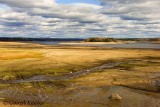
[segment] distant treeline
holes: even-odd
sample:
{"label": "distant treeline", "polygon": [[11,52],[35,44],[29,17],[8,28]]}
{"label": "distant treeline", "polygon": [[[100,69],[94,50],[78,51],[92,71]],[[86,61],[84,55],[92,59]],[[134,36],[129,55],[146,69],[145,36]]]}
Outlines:
{"label": "distant treeline", "polygon": [[111,38],[89,38],[85,39],[85,42],[116,42],[118,40]]}
{"label": "distant treeline", "polygon": [[92,37],[94,38],[89,38],[85,39],[85,42],[110,42],[123,41],[160,41],[160,38],[104,38]]}
{"label": "distant treeline", "polygon": [[128,41],[160,41],[160,38],[117,38],[117,40]]}
{"label": "distant treeline", "polygon": [[12,37],[14,38],[6,37],[0,37],[0,41],[82,41],[85,39],[73,38],[22,38]]}

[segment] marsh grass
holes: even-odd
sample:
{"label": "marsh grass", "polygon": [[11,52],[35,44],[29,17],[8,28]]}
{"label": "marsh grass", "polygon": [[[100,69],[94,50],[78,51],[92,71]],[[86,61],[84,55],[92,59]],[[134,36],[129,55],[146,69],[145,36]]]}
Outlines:
{"label": "marsh grass", "polygon": [[115,67],[116,69],[125,70],[132,70],[136,67],[134,65],[128,64],[124,63],[126,64],[121,64]]}
{"label": "marsh grass", "polygon": [[[85,86],[95,86],[93,87],[100,86],[109,86],[114,85],[125,86],[129,87],[133,89],[146,91],[151,92],[159,92],[159,71],[159,57],[154,57],[151,61],[150,58],[146,57],[141,57],[143,58],[133,59],[126,59],[125,63],[122,63],[115,67],[110,69],[105,69],[82,77],[72,80],[78,82],[76,83]],[[152,62],[153,60],[154,62],[153,64]],[[152,82],[154,82],[154,86],[153,84]],[[122,59],[121,61],[123,61]]]}
{"label": "marsh grass", "polygon": [[17,59],[32,58],[42,58],[43,57],[43,53],[40,52],[26,51],[21,50],[23,51],[19,50],[21,51],[18,50],[14,51],[16,50],[1,50],[0,55],[0,60],[12,60]]}
{"label": "marsh grass", "polygon": [[149,64],[140,62],[139,63],[135,62],[133,63],[124,63],[120,64],[117,66],[115,66],[116,69],[127,70],[133,70],[137,67],[145,67],[149,66]]}
{"label": "marsh grass", "polygon": [[[23,79],[39,75],[48,75],[61,76],[67,74],[71,72],[76,72],[83,69],[86,69],[102,65],[102,64],[113,63],[121,61],[126,62],[133,59],[138,58],[142,58],[147,57],[150,59],[156,59],[160,57],[159,51],[155,50],[140,50],[134,49],[136,50],[122,49],[106,49],[102,48],[80,47],[75,47],[67,46],[69,47],[63,46],[59,47],[53,46],[54,47],[35,44],[25,43],[12,43],[8,42],[10,43],[0,43],[0,78],[3,79],[7,80],[18,79]],[[126,64],[128,63],[117,66],[117,69],[134,69],[134,66],[138,66],[130,63]],[[144,64],[144,65],[140,64],[139,66],[140,66],[148,66]]]}

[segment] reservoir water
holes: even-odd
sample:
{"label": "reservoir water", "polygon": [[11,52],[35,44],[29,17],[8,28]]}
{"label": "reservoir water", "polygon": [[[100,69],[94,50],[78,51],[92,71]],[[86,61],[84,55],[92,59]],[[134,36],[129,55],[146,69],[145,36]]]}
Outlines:
{"label": "reservoir water", "polygon": [[[47,45],[60,45],[75,46],[94,46],[99,47],[114,48],[133,48],[148,49],[160,49],[160,44],[156,44],[148,42],[138,42],[134,43],[120,44],[92,44],[94,43],[88,44],[83,43],[85,44],[82,43],[80,44],[75,43],[74,45],[74,43],[70,44],[59,44],[62,42],[47,41],[34,41],[34,43],[37,43]],[[65,43],[64,41],[63,43]],[[68,43],[67,41],[66,43]]]}

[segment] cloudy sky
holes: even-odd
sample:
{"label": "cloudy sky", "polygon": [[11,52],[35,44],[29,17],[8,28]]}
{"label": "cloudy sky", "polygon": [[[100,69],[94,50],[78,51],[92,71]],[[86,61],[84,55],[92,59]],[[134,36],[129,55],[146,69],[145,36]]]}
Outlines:
{"label": "cloudy sky", "polygon": [[160,37],[160,0],[0,0],[0,37],[51,37],[68,38],[66,37],[73,38],[100,37],[119,37],[117,38],[125,37],[129,38],[130,37],[134,37],[138,38],[143,37]]}

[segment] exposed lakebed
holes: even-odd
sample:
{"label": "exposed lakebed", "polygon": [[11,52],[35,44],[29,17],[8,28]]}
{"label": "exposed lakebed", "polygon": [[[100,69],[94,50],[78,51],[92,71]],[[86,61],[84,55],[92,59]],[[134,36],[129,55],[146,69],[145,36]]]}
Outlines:
{"label": "exposed lakebed", "polygon": [[[40,107],[54,107],[52,106],[59,107],[59,106],[66,107],[66,106],[73,107],[104,107],[133,107],[137,106],[142,107],[158,107],[160,103],[160,81],[159,77],[160,71],[160,61],[159,50],[127,49],[106,49],[93,47],[78,47],[66,46],[40,45],[33,47],[34,44],[20,45],[22,44],[14,45],[10,44],[7,49],[7,44],[1,45],[2,49],[1,54],[1,72],[5,75],[1,75],[0,92],[0,96],[1,100],[0,105],[1,106],[7,107],[11,105],[2,105],[3,101],[14,102],[21,102],[26,101],[34,103],[40,103],[44,105],[34,105]],[[109,97],[114,93],[119,94],[122,99],[120,100],[111,100]],[[32,54],[31,51],[38,52],[43,52],[43,57],[39,57],[27,56]],[[24,55],[28,57],[23,57],[19,59],[14,58],[23,52],[23,56],[27,50],[31,52]],[[34,75],[21,75],[30,73]],[[15,47],[19,47],[17,52]],[[25,49],[23,51],[19,51],[19,50]],[[15,105],[16,107],[20,105]]]}
{"label": "exposed lakebed", "polygon": [[[116,85],[116,83],[112,83],[112,85],[107,85],[92,87],[93,86],[80,85],[79,82],[81,81],[73,80],[72,82],[72,79],[78,78],[81,76],[90,75],[90,73],[99,72],[97,71],[102,71],[102,73],[106,73],[102,70],[107,69],[111,70],[114,69],[121,69],[125,70],[126,69],[129,74],[134,75],[132,73],[136,72],[132,66],[135,65],[141,67],[146,67],[148,63],[153,64],[155,66],[159,64],[159,60],[139,59],[130,59],[122,62],[114,62],[105,64],[92,68],[79,71],[66,75],[62,77],[58,77],[54,78],[55,77],[39,76],[35,77],[24,80],[6,81],[5,83],[0,83],[5,85],[4,86],[3,88],[1,85],[0,96],[0,97],[6,99],[4,100],[15,102],[22,101],[37,102],[44,103],[44,105],[36,105],[42,107],[47,106],[45,107],[51,106],[60,107],[58,106],[66,107],[66,105],[70,107],[76,107],[74,106],[83,107],[98,107],[96,106],[105,107],[135,107],[135,105],[139,107],[158,107],[160,104],[160,94],[158,90],[147,88],[148,86],[144,83],[139,84],[139,86],[129,85],[120,85],[122,84]],[[151,85],[151,87],[159,88],[159,84],[155,83],[155,80],[158,81],[159,73],[154,74],[148,76],[152,81],[154,83],[149,85]],[[112,100],[109,98],[113,92],[118,94],[123,98],[120,100]],[[148,79],[147,75],[144,81]],[[140,77],[136,77],[137,79],[143,77],[138,76]],[[110,80],[106,77],[107,81],[111,81]],[[121,71],[122,73],[126,71]],[[123,77],[124,79],[127,77]],[[113,72],[112,77],[114,74]],[[94,83],[94,80],[90,80],[93,81]],[[115,81],[119,82],[118,80]],[[99,75],[101,74],[100,72]],[[100,80],[95,80],[98,81]]]}

